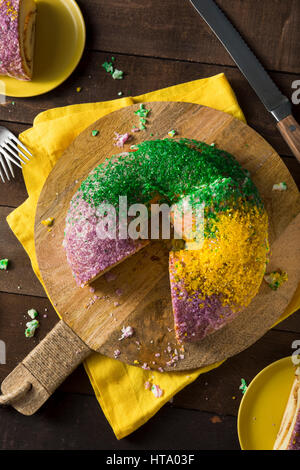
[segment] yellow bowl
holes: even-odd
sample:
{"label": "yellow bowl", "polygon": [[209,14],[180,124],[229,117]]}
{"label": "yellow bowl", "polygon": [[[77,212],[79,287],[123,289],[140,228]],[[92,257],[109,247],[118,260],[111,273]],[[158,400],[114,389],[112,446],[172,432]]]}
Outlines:
{"label": "yellow bowl", "polygon": [[13,78],[4,76],[0,76],[0,93],[13,97],[29,97],[39,95],[48,92],[56,87],[69,77],[78,64],[81,58],[84,49],[86,36],[85,25],[82,14],[77,4],[74,0],[36,0],[37,8],[36,45],[34,59],[34,72],[32,81],[28,82],[17,80]]}
{"label": "yellow bowl", "polygon": [[242,450],[272,450],[281,422],[291,389],[295,374],[295,367],[290,356],[273,363],[265,368],[253,379],[246,392],[241,402],[238,415],[238,433],[240,444]]}

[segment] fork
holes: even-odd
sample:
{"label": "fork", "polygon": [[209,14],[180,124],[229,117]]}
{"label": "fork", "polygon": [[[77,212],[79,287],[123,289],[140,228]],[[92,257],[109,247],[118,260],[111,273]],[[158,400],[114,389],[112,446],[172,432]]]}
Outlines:
{"label": "fork", "polygon": [[0,177],[3,183],[5,183],[5,175],[8,181],[10,181],[10,177],[9,172],[14,179],[14,173],[12,163],[21,168],[22,168],[20,163],[25,164],[28,162],[33,155],[30,152],[15,135],[6,128],[0,125]]}

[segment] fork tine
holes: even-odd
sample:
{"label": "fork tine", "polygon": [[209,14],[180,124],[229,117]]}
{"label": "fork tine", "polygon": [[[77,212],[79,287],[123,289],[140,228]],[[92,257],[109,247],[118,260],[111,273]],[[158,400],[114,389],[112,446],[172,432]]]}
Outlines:
{"label": "fork tine", "polygon": [[0,162],[7,178],[10,182],[10,178],[6,167],[4,163],[4,161],[2,155],[0,155]]}
{"label": "fork tine", "polygon": [[22,166],[9,155],[6,151],[6,150],[0,147],[0,154],[2,151],[3,156],[7,159],[9,160],[20,168],[22,169]]}
{"label": "fork tine", "polygon": [[[1,148],[2,146],[2,149],[6,149],[6,151],[10,153],[10,155],[19,160],[21,163],[26,164],[26,161],[23,161],[19,154],[19,150],[14,150],[8,146],[7,141],[4,144],[0,145]],[[26,156],[26,160],[30,160],[27,158]]]}
{"label": "fork tine", "polygon": [[8,166],[10,171],[13,178],[15,178],[15,176],[11,162],[9,159],[6,159],[7,166]]}
{"label": "fork tine", "polygon": [[5,182],[5,180],[1,169],[1,165],[0,167],[0,176],[3,182],[4,184]]}
{"label": "fork tine", "polygon": [[24,154],[17,146],[12,140],[11,138],[11,140],[7,139],[6,142],[6,148],[9,150],[8,144],[9,145],[19,154],[20,154],[28,161],[30,160],[29,157]]}
{"label": "fork tine", "polygon": [[26,147],[19,139],[14,136],[14,134],[11,134],[13,140],[26,152],[32,157],[34,156],[31,153]]}

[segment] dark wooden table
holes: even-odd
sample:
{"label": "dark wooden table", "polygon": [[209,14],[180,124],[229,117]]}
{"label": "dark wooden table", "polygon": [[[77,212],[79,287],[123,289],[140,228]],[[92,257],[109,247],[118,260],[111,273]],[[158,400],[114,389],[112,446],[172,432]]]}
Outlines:
{"label": "dark wooden table", "polygon": [[[30,127],[34,118],[39,112],[58,106],[79,103],[116,99],[121,89],[125,96],[139,94],[172,85],[225,72],[245,113],[248,123],[265,137],[280,154],[297,182],[300,186],[300,167],[277,131],[273,121],[230,58],[209,29],[195,12],[188,0],[79,0],[85,18],[87,29],[87,46],[80,65],[68,80],[54,91],[39,97],[26,99],[8,99],[5,105],[0,106],[0,124],[18,133]],[[239,449],[235,419],[242,395],[239,389],[241,376],[248,382],[264,367],[275,360],[290,355],[292,341],[300,337],[300,311],[269,332],[252,347],[226,362],[223,366],[201,377],[193,384],[181,392],[144,426],[127,438],[117,441],[98,404],[82,367],[76,370],[36,415],[26,418],[10,408],[0,409],[0,449]],[[26,254],[8,227],[5,217],[26,199],[26,190],[20,172],[14,183],[0,185],[0,258],[7,257],[11,260],[9,272],[0,272],[0,339],[7,343],[7,364],[0,366],[0,380],[4,378],[12,369],[47,333],[57,321],[57,317],[34,274]],[[217,0],[255,51],[284,93],[291,98],[293,82],[300,78],[300,0]],[[43,315],[40,329],[33,340],[24,337],[25,314],[29,308],[35,308]],[[112,55],[116,57],[116,65],[125,72],[124,81],[113,80],[100,65]],[[295,106],[294,113],[300,122],[300,106]],[[216,415],[220,417],[221,422],[213,422]],[[77,86],[82,88],[80,93],[76,92]]]}

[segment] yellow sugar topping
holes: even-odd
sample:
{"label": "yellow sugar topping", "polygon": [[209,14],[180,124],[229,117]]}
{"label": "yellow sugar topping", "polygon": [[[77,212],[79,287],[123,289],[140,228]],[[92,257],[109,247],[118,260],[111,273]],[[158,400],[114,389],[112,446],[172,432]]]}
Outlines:
{"label": "yellow sugar topping", "polygon": [[214,294],[220,296],[223,305],[230,305],[233,310],[237,309],[242,306],[247,306],[256,294],[262,281],[266,266],[268,249],[268,219],[265,211],[256,207],[241,207],[237,210],[231,209],[219,215],[216,224],[216,238],[206,238],[200,248],[196,250],[182,250],[171,253],[174,279],[178,283],[181,279],[188,293],[197,293],[198,297],[203,299]]}
{"label": "yellow sugar topping", "polygon": [[12,20],[16,20],[18,16],[18,12],[17,11],[12,4],[10,0],[3,0],[0,2],[0,6],[4,3],[6,6],[7,10],[6,12],[7,16],[10,16]]}

